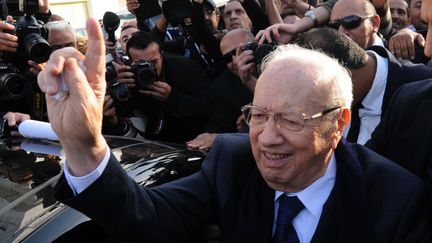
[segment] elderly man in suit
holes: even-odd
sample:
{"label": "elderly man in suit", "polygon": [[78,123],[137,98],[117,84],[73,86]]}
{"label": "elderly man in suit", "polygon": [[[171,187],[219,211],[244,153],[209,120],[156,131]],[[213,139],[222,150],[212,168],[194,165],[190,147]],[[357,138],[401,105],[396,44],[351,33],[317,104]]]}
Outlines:
{"label": "elderly man in suit", "polygon": [[[89,43],[88,53],[84,58],[69,48],[53,53],[49,64],[39,77],[39,86],[47,94],[50,119],[53,128],[57,133],[66,153],[65,173],[58,183],[57,198],[83,212],[120,239],[150,242],[190,242],[205,225],[216,222],[221,229],[221,242],[360,242],[430,242],[429,199],[422,181],[408,172],[360,145],[348,145],[342,138],[342,133],[350,118],[351,82],[348,73],[334,60],[318,52],[291,46],[281,48],[272,55],[257,83],[253,103],[242,108],[250,129],[250,145],[247,135],[228,136],[217,139],[201,170],[189,177],[151,189],[139,186],[124,172],[110,152],[106,142],[101,134],[102,110],[105,87],[103,38],[95,20],[88,20]],[[70,94],[63,99],[52,98],[59,90],[58,77],[62,72]],[[77,59],[83,60],[86,72],[80,70]]]}

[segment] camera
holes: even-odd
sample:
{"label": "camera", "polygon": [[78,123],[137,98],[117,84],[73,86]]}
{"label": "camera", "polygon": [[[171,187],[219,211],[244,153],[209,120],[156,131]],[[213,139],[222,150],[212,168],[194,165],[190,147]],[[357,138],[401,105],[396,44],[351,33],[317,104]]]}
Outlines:
{"label": "camera", "polygon": [[32,88],[31,81],[25,77],[18,73],[18,69],[13,66],[13,65],[0,60],[0,101],[4,101],[17,100],[21,99],[31,92]]}
{"label": "camera", "polygon": [[264,43],[260,45],[259,45],[255,42],[249,42],[243,47],[242,51],[248,50],[252,50],[253,52],[255,64],[261,64],[264,58],[277,47],[277,43],[274,42],[270,43]]}
{"label": "camera", "polygon": [[4,31],[4,32],[16,35],[18,38],[18,56],[28,57],[29,59],[39,63],[47,62],[52,51],[50,46],[46,40],[48,36],[48,30],[44,25],[37,21],[33,15],[38,11],[38,0],[20,0],[19,5],[20,11],[25,13],[24,16],[19,17],[19,19],[15,22],[8,22],[16,27],[14,30],[8,30]]}
{"label": "camera", "polygon": [[193,17],[192,16],[192,5],[191,1],[187,0],[167,0],[162,2],[162,11],[171,24],[173,26],[177,26],[183,23],[185,19]]}
{"label": "camera", "polygon": [[145,60],[139,60],[131,66],[131,69],[133,73],[134,73],[136,77],[136,81],[137,89],[146,89],[151,85],[158,80],[158,77],[156,68],[154,63],[153,62],[149,62]]}
{"label": "camera", "polygon": [[128,101],[132,98],[132,94],[126,84],[122,84],[118,83],[117,77],[117,73],[114,66],[113,66],[112,62],[110,62],[106,64],[106,71],[105,75],[107,84],[107,90],[111,96],[114,100],[115,101],[120,103],[124,103]]}

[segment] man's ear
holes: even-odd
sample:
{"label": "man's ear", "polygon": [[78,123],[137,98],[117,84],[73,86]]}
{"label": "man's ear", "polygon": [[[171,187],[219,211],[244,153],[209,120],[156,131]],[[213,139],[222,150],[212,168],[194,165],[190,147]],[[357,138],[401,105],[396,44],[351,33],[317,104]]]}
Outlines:
{"label": "man's ear", "polygon": [[350,122],[351,114],[350,109],[346,108],[342,108],[341,107],[342,111],[336,122],[336,129],[333,133],[332,139],[331,140],[331,144],[333,149],[336,149],[338,143],[343,135],[345,129],[349,123]]}
{"label": "man's ear", "polygon": [[371,20],[372,22],[374,32],[377,33],[379,30],[380,24],[381,20],[380,22],[380,17],[378,15],[374,15]]}

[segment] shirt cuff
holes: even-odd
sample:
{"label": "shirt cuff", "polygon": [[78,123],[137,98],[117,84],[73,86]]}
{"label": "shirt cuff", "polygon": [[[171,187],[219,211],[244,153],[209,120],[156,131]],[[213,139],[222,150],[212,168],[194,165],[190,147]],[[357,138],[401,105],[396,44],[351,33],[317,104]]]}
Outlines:
{"label": "shirt cuff", "polygon": [[76,196],[77,195],[83,191],[88,187],[101,176],[107,165],[110,157],[110,149],[108,148],[106,153],[103,159],[99,164],[97,168],[90,173],[84,176],[80,177],[72,176],[69,170],[67,158],[64,164],[64,171],[65,177],[70,187]]}

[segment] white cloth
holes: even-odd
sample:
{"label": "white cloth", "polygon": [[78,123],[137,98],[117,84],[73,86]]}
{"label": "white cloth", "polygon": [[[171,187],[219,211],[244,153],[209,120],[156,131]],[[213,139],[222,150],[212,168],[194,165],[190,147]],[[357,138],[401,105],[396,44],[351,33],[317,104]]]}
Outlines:
{"label": "white cloth", "polygon": [[385,47],[383,40],[376,34],[374,34],[373,39],[372,47],[373,46],[378,46]]}
{"label": "white cloth", "polygon": [[360,125],[359,134],[358,138],[357,143],[361,144],[365,144],[371,137],[372,132],[373,132],[379,123],[381,119],[382,109],[382,105],[387,82],[388,74],[388,59],[385,58],[372,51],[366,51],[369,53],[374,55],[377,61],[377,68],[374,80],[371,88],[365,97],[362,101],[363,108],[359,110]]}
{"label": "white cloth", "polygon": [[75,195],[77,195],[83,191],[101,176],[106,167],[110,157],[110,150],[111,149],[107,148],[107,151],[103,159],[96,169],[90,173],[84,176],[80,177],[73,176],[69,171],[68,163],[67,162],[67,158],[64,164],[64,171],[65,177],[69,185],[73,191]]}
{"label": "white cloth", "polygon": [[[297,196],[305,207],[293,220],[292,223],[297,233],[299,239],[301,243],[310,242],[314,234],[321,216],[323,208],[323,206],[327,200],[335,184],[336,176],[336,161],[334,153],[332,154],[328,167],[324,175],[319,178],[310,185],[301,191],[294,193],[284,193],[288,196]],[[275,204],[273,228],[273,233],[274,235],[278,209],[279,209],[279,203],[278,198],[285,192],[276,191],[274,201]]]}

